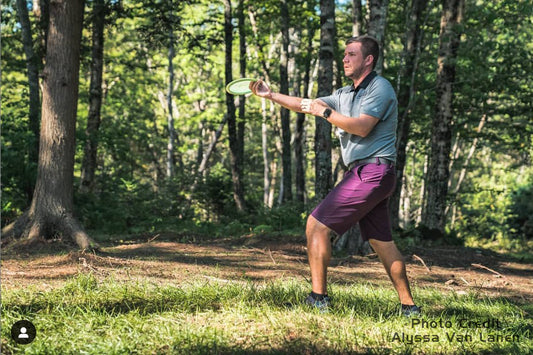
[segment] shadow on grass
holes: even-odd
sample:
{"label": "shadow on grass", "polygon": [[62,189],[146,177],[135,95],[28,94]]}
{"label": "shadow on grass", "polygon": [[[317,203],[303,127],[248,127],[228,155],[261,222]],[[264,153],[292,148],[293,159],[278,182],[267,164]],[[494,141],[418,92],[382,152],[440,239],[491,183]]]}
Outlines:
{"label": "shadow on grass", "polygon": [[[265,349],[259,349],[256,345],[248,347],[222,344],[201,346],[192,346],[184,351],[184,344],[178,344],[174,346],[172,353],[179,354],[221,354],[244,355],[323,355],[356,355],[360,354],[375,355],[385,355],[394,353],[391,348],[381,347],[372,348],[368,347],[359,350],[347,349],[343,349],[338,346],[332,345],[328,346],[324,345],[315,344],[308,339],[302,338],[297,338],[283,344],[271,346]],[[410,352],[402,352],[402,354],[410,354]]]}
{"label": "shadow on grass", "polygon": [[[210,283],[180,287],[166,286],[162,287],[144,284],[115,283],[111,279],[109,283],[100,284],[90,275],[81,275],[63,287],[31,298],[28,302],[13,298],[4,299],[4,311],[26,315],[59,311],[64,312],[92,312],[113,315],[133,312],[142,315],[158,314],[168,312],[187,313],[252,308],[276,311],[301,311],[316,312],[303,304],[308,291],[308,286],[301,283],[271,283],[258,287],[253,282],[224,284]],[[486,297],[478,298],[473,295],[455,299],[449,297],[440,300],[430,297],[426,300],[422,294],[420,300],[423,307],[423,318],[451,318],[484,319],[498,317],[494,312],[494,306],[502,305],[503,311],[510,310],[517,316],[533,313],[533,304],[517,304],[504,297]],[[392,291],[370,285],[354,291],[336,292],[333,297],[333,305],[330,312],[335,316],[354,315],[380,321],[393,317],[399,317],[399,305]],[[478,304],[484,304],[484,307],[474,307]]]}
{"label": "shadow on grass", "polygon": [[[156,287],[145,284],[136,284],[107,282],[102,283],[89,275],[82,275],[62,288],[30,298],[27,303],[14,297],[4,301],[3,312],[30,317],[38,313],[43,318],[48,314],[60,313],[72,317],[92,317],[91,313],[113,317],[119,314],[132,313],[142,315],[161,314],[169,312],[188,313],[242,309],[246,312],[253,308],[262,309],[276,318],[275,312],[293,312],[296,318],[302,311],[321,315],[315,311],[300,305],[306,294],[306,285],[299,283],[285,284],[281,282],[260,287],[251,283],[222,285],[214,284],[205,284],[192,287]],[[385,346],[358,348],[356,343],[350,342],[338,344],[319,336],[302,337],[297,334],[291,335],[260,337],[259,343],[252,343],[245,333],[242,338],[244,343],[236,344],[230,334],[218,334],[214,339],[204,334],[191,334],[173,340],[172,344],[159,349],[157,353],[190,354],[385,354],[397,353],[408,354],[418,349],[402,344],[392,343]],[[357,319],[366,318],[377,324],[398,316],[391,315],[397,307],[393,294],[380,288],[367,287],[360,289],[337,292],[331,314],[324,317]],[[443,300],[452,303],[439,308],[439,299],[427,297],[428,305],[422,317],[429,319],[457,319],[464,318],[478,321],[499,316],[492,311],[494,306],[502,306],[500,312],[505,312],[508,300],[502,297],[477,299],[465,297],[465,306],[460,305],[461,299],[455,300],[449,296]],[[531,321],[522,321],[505,324],[504,332],[520,334],[533,334]],[[517,343],[494,344],[488,351],[479,354],[522,353]],[[531,313],[532,305],[514,308],[515,312]],[[405,319],[399,323],[409,327],[409,320]],[[476,303],[484,302],[487,307],[475,307]],[[291,308],[287,308],[287,303],[296,304]]]}

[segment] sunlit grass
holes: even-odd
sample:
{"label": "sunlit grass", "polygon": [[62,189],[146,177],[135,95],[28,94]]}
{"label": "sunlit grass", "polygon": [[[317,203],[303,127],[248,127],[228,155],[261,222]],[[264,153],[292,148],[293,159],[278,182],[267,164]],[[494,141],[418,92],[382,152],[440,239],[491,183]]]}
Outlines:
{"label": "sunlit grass", "polygon": [[[53,354],[186,354],[249,353],[338,354],[356,353],[393,354],[462,353],[527,354],[533,350],[531,311],[533,307],[527,304],[516,304],[502,298],[489,298],[472,293],[466,295],[442,294],[437,289],[414,289],[416,297],[424,307],[424,316],[417,320],[433,325],[443,323],[443,327],[413,325],[413,321],[396,315],[397,303],[394,291],[390,288],[361,283],[349,286],[334,284],[331,288],[335,303],[330,313],[321,314],[300,304],[310,289],[305,282],[288,279],[267,283],[255,283],[248,281],[225,283],[192,281],[179,286],[162,286],[143,281],[132,282],[120,281],[110,278],[99,279],[91,274],[80,274],[60,288],[45,292],[30,288],[14,290],[2,289],[2,353]],[[38,336],[30,345],[17,345],[10,338],[10,327],[16,320],[27,319],[36,325]],[[493,319],[499,322],[500,328],[461,328],[461,319],[480,323]],[[486,341],[490,335],[518,335],[518,341]],[[460,342],[456,335],[469,335],[473,340]],[[455,332],[453,340],[447,339]],[[417,342],[416,335],[423,339]],[[437,336],[439,341],[430,341]]]}

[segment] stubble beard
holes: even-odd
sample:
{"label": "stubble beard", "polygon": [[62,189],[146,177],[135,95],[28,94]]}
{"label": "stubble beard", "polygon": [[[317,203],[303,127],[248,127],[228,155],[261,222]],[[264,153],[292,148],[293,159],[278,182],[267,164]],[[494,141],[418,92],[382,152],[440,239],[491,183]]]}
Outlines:
{"label": "stubble beard", "polygon": [[351,75],[348,75],[349,78],[355,81],[360,80],[365,69],[362,65],[361,67],[356,68]]}

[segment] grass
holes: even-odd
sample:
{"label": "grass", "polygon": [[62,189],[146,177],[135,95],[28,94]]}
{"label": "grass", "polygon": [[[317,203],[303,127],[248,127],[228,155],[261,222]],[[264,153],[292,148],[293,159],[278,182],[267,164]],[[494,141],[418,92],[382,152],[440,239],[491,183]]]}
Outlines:
{"label": "grass", "polygon": [[[392,287],[384,288],[367,284],[342,285],[332,284],[331,290],[335,303],[331,313],[322,314],[300,305],[288,308],[287,303],[296,304],[305,297],[309,289],[308,284],[292,279],[280,280],[273,283],[255,283],[248,281],[225,283],[192,281],[179,286],[163,286],[145,281],[120,281],[111,277],[99,278],[91,274],[79,274],[61,287],[48,291],[39,291],[33,287],[11,290],[2,289],[2,354],[20,353],[31,354],[290,354],[523,354],[533,353],[533,336],[532,305],[515,303],[505,298],[489,298],[472,293],[465,295],[450,294],[444,295],[435,289],[414,289],[416,297],[424,307],[424,316],[416,319],[428,326],[413,325],[413,320],[393,315],[397,302]],[[29,345],[17,345],[10,337],[10,326],[19,319],[31,320],[37,328],[37,339]],[[500,328],[462,328],[462,319],[480,324],[487,320],[498,320]],[[519,336],[510,340],[487,341],[504,335]],[[461,341],[455,336],[451,341],[447,338],[452,335],[470,335]]]}

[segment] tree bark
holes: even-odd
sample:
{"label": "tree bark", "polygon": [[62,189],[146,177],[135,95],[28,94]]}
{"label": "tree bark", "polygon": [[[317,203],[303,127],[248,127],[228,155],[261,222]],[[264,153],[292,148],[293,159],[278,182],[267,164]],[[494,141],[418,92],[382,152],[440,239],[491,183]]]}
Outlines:
{"label": "tree bark", "polygon": [[[239,164],[239,149],[237,140],[236,119],[236,109],[233,95],[226,92],[226,102],[227,118],[228,134],[230,150],[230,159],[233,187],[233,195],[237,210],[240,211],[245,211],[245,203],[241,175],[241,167]],[[232,58],[233,36],[232,13],[231,0],[224,0],[224,13],[225,63],[225,73],[226,85],[232,81]]]}
{"label": "tree bark", "polygon": [[12,224],[4,228],[3,233],[6,238],[22,238],[24,243],[30,244],[44,238],[49,238],[59,235],[71,237],[82,250],[96,246],[73,216],[73,176],[75,145],[75,132],[79,79],[80,49],[84,4],[84,0],[56,0],[50,2],[50,23],[47,47],[47,59],[43,74],[43,91],[38,172],[35,190],[30,209]]}
{"label": "tree bark", "polygon": [[[453,189],[452,194],[456,197],[459,192],[463,182],[466,176],[467,171],[470,161],[473,156],[477,146],[480,136],[476,136],[473,141],[466,158],[463,163],[456,183]],[[476,131],[478,135],[480,134],[485,124],[487,119],[487,115],[483,114],[481,118]],[[448,183],[448,188],[451,188],[452,184],[452,180],[451,178],[452,174],[450,174],[450,179]],[[445,215],[448,215],[449,209],[449,205],[447,205],[445,211]]]}
{"label": "tree bark", "polygon": [[379,44],[380,50],[379,58],[377,63],[375,69],[378,74],[381,74],[382,72],[384,60],[384,48],[385,32],[389,0],[369,0],[369,5],[370,9],[369,16],[368,29],[367,34],[376,38]]}
{"label": "tree bark", "polygon": [[353,23],[352,28],[352,35],[355,36],[360,36],[362,33],[363,24],[362,7],[361,0],[353,0],[352,3],[352,14],[353,18],[352,19]]}
{"label": "tree bark", "polygon": [[[303,112],[297,114],[296,128],[294,140],[295,161],[296,199],[303,204],[307,203],[306,178],[306,137],[305,126],[306,116]],[[311,78],[312,60],[311,56],[313,51],[313,39],[316,31],[311,19],[308,19],[306,25],[307,33],[305,37],[305,47],[302,52],[303,62],[303,93],[299,93],[298,96],[302,95],[304,97],[308,99],[309,95]],[[314,1],[307,1],[308,11],[313,11]],[[298,90],[300,86],[300,83],[298,83]]]}
{"label": "tree bark", "polygon": [[[175,174],[175,161],[174,156],[176,140],[176,133],[174,123],[174,119],[172,101],[173,97],[174,75],[174,71],[173,60],[175,56],[174,41],[174,35],[173,30],[171,27],[169,30],[168,65],[169,81],[167,96],[167,125],[169,137],[168,136],[166,167],[166,174],[167,178],[172,178]],[[172,19],[172,12],[171,17]]]}
{"label": "tree bark", "polygon": [[[270,73],[269,66],[266,59],[271,59],[273,53],[268,53],[268,54],[264,52],[263,47],[259,42],[258,30],[254,12],[252,6],[249,4],[248,11],[250,22],[254,36],[255,45],[259,54],[260,55],[255,57],[260,61],[263,72],[262,74],[265,76],[265,80],[267,83],[271,83],[270,77]],[[270,44],[270,48],[274,48],[275,46],[274,40]]]}
{"label": "tree bark", "polygon": [[[237,17],[238,19],[239,47],[239,66],[241,79],[242,78],[246,77],[246,36],[245,27],[244,4],[244,0],[239,0]],[[246,120],[246,104],[246,95],[240,95],[238,104],[239,108],[239,113],[237,127],[237,140],[239,155],[239,166],[244,167],[244,150],[245,144],[244,139]]]}
{"label": "tree bark", "polygon": [[455,62],[460,41],[461,30],[460,25],[463,19],[464,5],[464,0],[443,0],[443,7],[441,19],[441,29],[439,37],[439,48],[436,90],[436,107],[432,127],[430,160],[427,181],[426,208],[423,216],[422,223],[431,230],[435,230],[444,233],[446,218],[445,212],[447,201],[452,128],[453,85],[455,81]]}
{"label": "tree bark", "polygon": [[92,49],[91,72],[91,77],[89,93],[89,113],[85,132],[86,138],[84,149],[84,155],[82,163],[80,191],[85,193],[93,191],[94,186],[94,181],[97,164],[98,132],[101,121],[102,89],[102,84],[104,53],[104,36],[105,14],[105,0],[95,0],[92,19]]}
{"label": "tree bark", "polygon": [[45,57],[46,51],[46,46],[48,34],[49,16],[49,8],[50,0],[33,0],[33,12],[37,20],[38,20],[37,33],[38,34],[36,47],[35,45],[34,49],[36,54],[39,60],[39,68],[42,69],[43,61]]}
{"label": "tree bark", "polygon": [[40,59],[34,48],[31,26],[27,6],[27,2],[23,0],[16,0],[17,11],[22,33],[23,46],[26,58],[26,64],[28,81],[29,95],[29,128],[32,133],[32,138],[29,144],[28,151],[29,162],[28,166],[31,170],[30,177],[25,184],[25,189],[28,201],[31,201],[33,192],[35,185],[35,179],[36,167],[38,163],[39,143],[39,129],[41,116],[40,109],[41,103],[39,85],[39,67]]}
{"label": "tree bark", "polygon": [[[320,0],[320,18],[321,26],[319,56],[318,97],[330,95],[333,89],[332,83],[333,79],[334,48],[335,32],[335,4],[334,0]],[[331,124],[321,117],[315,117],[315,123],[316,127],[315,136],[315,194],[317,199],[323,199],[329,192],[331,188],[332,173],[331,150],[332,145],[331,138]]]}
{"label": "tree bark", "polygon": [[390,201],[392,224],[393,228],[398,228],[400,225],[399,213],[400,215],[400,197],[404,183],[403,185],[404,170],[406,162],[406,151],[411,123],[411,110],[414,99],[415,89],[415,81],[419,52],[421,36],[421,28],[422,15],[426,8],[427,4],[427,0],[412,0],[410,12],[407,23],[406,36],[403,53],[403,64],[400,69],[398,88],[398,109],[397,146],[396,172],[397,176],[397,187]]}
{"label": "tree bark", "polygon": [[[261,128],[262,154],[263,160],[263,200],[264,206],[271,208],[273,205],[273,186],[275,178],[275,170],[271,175],[271,171],[270,167],[271,163],[268,150],[268,122],[271,121],[267,112],[266,99],[262,98],[261,101],[262,123]],[[249,4],[248,11],[250,22],[254,36],[253,36],[257,50],[256,58],[260,61],[267,84],[270,82],[269,68],[266,60],[267,56],[264,52],[263,47],[259,42],[257,25],[254,12],[252,6]],[[272,49],[274,46],[274,42],[269,45]],[[269,55],[267,59],[271,59]]]}
{"label": "tree bark", "polygon": [[203,175],[207,168],[207,164],[209,160],[210,156],[211,156],[215,149],[215,147],[219,139],[222,134],[222,132],[227,121],[227,115],[224,115],[223,121],[220,124],[218,128],[215,133],[214,138],[210,144],[206,152],[202,157],[200,164],[199,163],[198,174],[199,176]]}
{"label": "tree bark", "polygon": [[268,124],[266,106],[266,98],[261,98],[261,106],[262,118],[261,133],[263,165],[263,202],[264,206],[271,208],[272,206],[270,199],[271,182],[270,173],[270,160],[268,150]]}
{"label": "tree bark", "polygon": [[[282,106],[281,111],[282,143],[282,182],[281,186],[284,188],[279,192],[282,196],[282,202],[291,201],[292,199],[292,173],[291,150],[290,111]],[[288,74],[289,52],[289,44],[290,40],[289,35],[289,14],[287,0],[281,0],[280,4],[281,12],[281,23],[282,43],[280,57],[280,93],[282,94],[289,95],[289,79]]]}
{"label": "tree bark", "polygon": [[[305,174],[305,164],[306,160],[305,155],[305,114],[301,113],[297,114],[296,128],[294,140],[295,164],[295,172],[296,194],[296,200],[304,204],[306,199]],[[304,86],[305,89],[305,83]]]}
{"label": "tree bark", "polygon": [[[294,142],[293,146],[294,156],[296,201],[301,203],[300,207],[304,207],[305,197],[305,137],[305,114],[301,113],[297,113],[296,125],[294,135]],[[306,94],[302,94],[301,90],[303,78],[301,78],[306,76],[305,72],[309,64],[308,57],[305,59],[302,58],[301,46],[302,33],[301,28],[297,27],[294,32],[294,36],[291,42],[291,51],[292,55],[291,62],[291,70],[294,74],[292,80],[293,86],[291,95],[298,97],[306,96]],[[305,93],[308,88],[308,84],[303,83]],[[305,62],[304,66],[298,65],[299,62]],[[307,47],[304,52],[308,51]]]}

